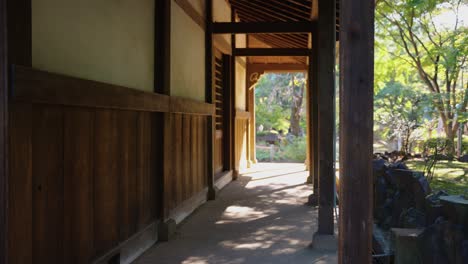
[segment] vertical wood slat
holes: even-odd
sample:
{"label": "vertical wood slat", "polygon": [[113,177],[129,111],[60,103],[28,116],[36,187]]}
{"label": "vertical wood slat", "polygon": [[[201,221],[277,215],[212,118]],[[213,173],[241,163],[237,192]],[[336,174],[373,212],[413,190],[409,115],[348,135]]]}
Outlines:
{"label": "vertical wood slat", "polygon": [[138,173],[138,182],[137,187],[139,210],[139,217],[138,226],[139,230],[147,226],[151,221],[151,209],[155,201],[151,201],[151,180],[154,176],[151,167],[152,158],[151,147],[151,133],[152,135],[151,126],[152,119],[150,113],[143,112],[145,113],[140,113],[138,128]]}
{"label": "vertical wood slat", "polygon": [[178,205],[183,202],[182,185],[183,169],[184,163],[183,165],[182,154],[183,150],[182,145],[182,114],[174,114],[174,128],[173,133],[175,134],[174,147],[174,151],[175,155],[173,157],[174,166],[175,170],[175,174],[173,176],[175,180],[173,181],[176,198],[176,204]]}
{"label": "vertical wood slat", "polygon": [[118,122],[117,126],[119,134],[119,155],[120,173],[119,178],[119,209],[120,227],[119,240],[124,241],[137,231],[137,221],[138,211],[140,204],[137,200],[138,191],[136,187],[137,171],[137,139],[139,138],[137,135],[137,122],[140,115],[136,112],[124,111],[120,111],[117,122]]}
{"label": "vertical wood slat", "polygon": [[10,106],[10,120],[16,120],[10,123],[9,138],[9,171],[10,169],[8,201],[9,202],[8,215],[9,228],[8,236],[8,263],[15,264],[25,264],[32,263],[33,258],[32,254],[33,250],[32,209],[32,130],[32,112],[31,105],[27,104],[14,104]]}
{"label": "vertical wood slat", "polygon": [[110,110],[97,110],[95,120],[95,142],[94,199],[94,241],[95,255],[100,255],[117,244],[119,236],[118,223],[119,210],[118,205],[118,193],[114,190],[118,190],[118,150],[117,146],[118,142],[116,113]]}
{"label": "vertical wood slat", "polygon": [[191,194],[189,183],[190,185],[191,170],[190,172],[192,160],[191,153],[191,144],[190,146],[191,140],[190,136],[191,134],[191,121],[192,117],[184,114],[183,119],[183,151],[182,149],[183,155],[183,182],[182,180],[183,194],[184,192],[183,199],[185,200],[191,197],[192,193]]}
{"label": "vertical wood slat", "polygon": [[194,116],[191,120],[191,152],[192,160],[191,167],[192,177],[190,177],[190,181],[191,191],[192,195],[196,193],[197,192],[196,179],[198,176],[198,171],[199,163],[197,158],[196,160],[198,147],[198,142],[197,138],[199,133],[197,124],[198,120],[198,117]]}
{"label": "vertical wood slat", "polygon": [[64,114],[64,222],[64,258],[63,263],[88,263],[92,254],[93,244],[93,169],[94,121],[94,111],[75,108],[66,108]]}
{"label": "vertical wood slat", "polygon": [[63,236],[63,151],[63,112],[59,107],[35,106],[33,110],[32,129],[33,127],[32,138],[33,176],[33,241],[34,245],[33,250],[33,258],[35,263],[62,263],[63,259],[63,246],[62,242]]}

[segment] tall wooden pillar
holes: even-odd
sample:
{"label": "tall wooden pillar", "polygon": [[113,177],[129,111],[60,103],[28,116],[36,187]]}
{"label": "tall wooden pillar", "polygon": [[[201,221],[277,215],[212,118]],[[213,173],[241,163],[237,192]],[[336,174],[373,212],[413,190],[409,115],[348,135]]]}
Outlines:
{"label": "tall wooden pillar", "polygon": [[[213,40],[212,27],[213,19],[213,5],[212,0],[206,0],[206,12],[205,45],[205,101],[208,103],[214,103],[213,78],[213,62],[214,58],[213,53]],[[216,196],[215,182],[214,177],[214,141],[216,125],[215,124],[215,116],[208,116],[207,141],[207,173],[208,195],[208,200],[214,200]]]}
{"label": "tall wooden pillar", "polygon": [[335,64],[336,8],[334,0],[319,0],[318,37],[318,51],[317,58],[318,68],[317,72],[318,88],[318,146],[319,168],[319,178],[318,182],[319,188],[318,192],[319,194],[318,201],[319,205],[318,220],[318,229],[317,233],[323,235],[334,235],[334,223],[333,214],[335,186],[334,153],[334,135],[335,117],[334,113],[335,93]]}
{"label": "tall wooden pillar", "polygon": [[[257,163],[256,154],[256,131],[255,110],[255,92],[254,88],[250,88],[247,86],[248,100],[248,111],[250,112],[249,127],[248,134],[249,132],[249,164],[255,164]],[[249,67],[248,64],[247,67]]]}
{"label": "tall wooden pillar", "polygon": [[[231,111],[231,118],[232,122],[231,131],[231,147],[232,145],[231,154],[231,166],[233,169],[233,180],[236,180],[238,178],[239,174],[238,168],[236,166],[236,143],[237,145],[236,138],[236,62],[237,58],[234,56],[232,56],[231,63],[231,103],[232,104]],[[231,33],[231,49],[233,52],[236,47],[236,35]],[[231,22],[236,22],[236,13],[234,8],[231,8]]]}
{"label": "tall wooden pillar", "polygon": [[310,129],[309,138],[309,177],[308,182],[313,184],[315,200],[317,199],[318,191],[319,167],[318,144],[319,139],[318,136],[318,88],[318,56],[319,52],[318,39],[318,30],[316,24],[312,29],[312,53],[309,57],[308,78],[309,94],[308,92],[309,110],[309,131]]}
{"label": "tall wooden pillar", "polygon": [[8,82],[7,78],[8,74],[7,49],[7,37],[6,14],[6,4],[5,0],[0,0],[0,263],[7,263],[7,233],[8,229],[7,222],[7,208],[8,201],[7,197],[8,191],[7,155],[7,142],[8,104],[7,100]]}
{"label": "tall wooden pillar", "polygon": [[374,27],[374,0],[349,0],[340,2],[340,117],[340,206],[339,231],[339,263],[371,263],[372,235],[372,166],[373,134],[373,71]]}

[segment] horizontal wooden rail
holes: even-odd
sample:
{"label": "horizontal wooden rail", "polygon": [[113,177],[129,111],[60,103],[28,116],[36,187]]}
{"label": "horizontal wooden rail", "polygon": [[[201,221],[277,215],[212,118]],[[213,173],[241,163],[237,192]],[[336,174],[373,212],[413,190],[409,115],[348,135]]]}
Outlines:
{"label": "horizontal wooden rail", "polygon": [[217,22],[213,23],[213,34],[232,34],[263,33],[307,33],[311,32],[316,25],[315,21],[297,21],[299,22],[291,21],[286,22],[278,21],[273,22]]}
{"label": "horizontal wooden rail", "polygon": [[189,99],[175,97],[142,91],[126,87],[93,81],[42,71],[27,67],[19,66],[14,66],[12,73],[11,96],[12,101],[37,103],[54,105],[75,106],[97,108],[127,110],[150,112],[167,112],[200,115],[214,115],[214,105]]}
{"label": "horizontal wooden rail", "polygon": [[306,56],[310,55],[311,51],[310,49],[306,48],[237,48],[233,50],[233,56]]}

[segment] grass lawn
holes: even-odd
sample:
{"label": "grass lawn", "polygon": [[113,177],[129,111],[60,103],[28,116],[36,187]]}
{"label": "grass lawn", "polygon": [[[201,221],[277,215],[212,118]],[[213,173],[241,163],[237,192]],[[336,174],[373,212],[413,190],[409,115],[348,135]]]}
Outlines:
{"label": "grass lawn", "polygon": [[[468,163],[464,163],[456,161],[439,161],[436,166],[434,178],[430,184],[433,191],[444,190],[451,194],[463,194],[468,193]],[[420,160],[411,160],[405,162],[410,169],[418,171],[423,171],[424,167],[424,161]]]}

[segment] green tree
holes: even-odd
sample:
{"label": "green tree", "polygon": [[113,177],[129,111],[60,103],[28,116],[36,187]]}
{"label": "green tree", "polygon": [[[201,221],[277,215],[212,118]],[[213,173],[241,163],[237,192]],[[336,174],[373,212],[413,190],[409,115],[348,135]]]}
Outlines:
{"label": "green tree", "polygon": [[[376,31],[378,38],[389,39],[391,43],[387,41],[386,52],[400,61],[405,63],[415,70],[421,81],[429,92],[429,97],[432,101],[436,112],[443,122],[446,135],[452,142],[460,124],[461,119],[466,117],[468,98],[468,86],[459,83],[459,77],[468,57],[468,29],[462,22],[460,15],[461,8],[467,4],[467,0],[377,0],[377,15],[376,20],[378,24]],[[453,23],[444,24],[439,21],[441,15],[452,15]]]}

